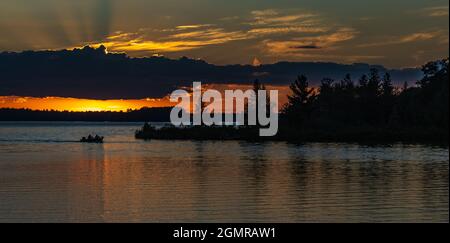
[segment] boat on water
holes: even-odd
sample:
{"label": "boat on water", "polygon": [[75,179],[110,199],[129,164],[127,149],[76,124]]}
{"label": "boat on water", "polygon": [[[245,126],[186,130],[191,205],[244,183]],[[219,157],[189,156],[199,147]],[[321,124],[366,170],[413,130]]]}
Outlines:
{"label": "boat on water", "polygon": [[105,138],[97,135],[95,136],[89,135],[88,137],[84,137],[79,141],[82,143],[103,143],[104,139]]}

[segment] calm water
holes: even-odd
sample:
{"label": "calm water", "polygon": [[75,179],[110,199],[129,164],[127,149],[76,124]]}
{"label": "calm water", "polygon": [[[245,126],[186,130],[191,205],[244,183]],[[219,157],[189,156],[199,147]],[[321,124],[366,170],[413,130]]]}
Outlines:
{"label": "calm water", "polygon": [[[110,123],[0,123],[0,222],[348,222],[449,222],[449,161],[448,148],[419,145],[368,146],[353,144],[309,144],[297,145],[280,142],[258,144],[234,141],[219,142],[171,141],[136,141],[132,133],[143,124],[131,123],[124,124]],[[106,137],[106,143],[101,145],[75,143],[79,138],[90,133],[98,133]]]}

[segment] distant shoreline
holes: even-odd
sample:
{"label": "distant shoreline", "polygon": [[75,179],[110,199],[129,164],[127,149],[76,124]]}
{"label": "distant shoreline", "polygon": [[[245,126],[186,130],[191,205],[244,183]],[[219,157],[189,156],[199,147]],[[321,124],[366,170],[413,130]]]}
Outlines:
{"label": "distant shoreline", "polygon": [[78,112],[46,110],[47,111],[24,109],[0,108],[0,121],[33,121],[40,122],[38,121],[49,122],[65,121],[82,122],[108,122],[106,121],[115,122],[169,122],[169,118],[172,107],[152,108],[147,108],[145,107],[138,110],[130,110],[125,112],[111,111]]}
{"label": "distant shoreline", "polygon": [[[398,130],[374,128],[362,128],[346,129],[334,132],[319,130],[310,130],[306,131],[287,127],[280,127],[280,131],[277,136],[271,137],[258,137],[259,128],[255,127],[244,127],[236,129],[235,127],[189,127],[181,128],[169,126],[160,129],[155,129],[154,132],[145,134],[140,129],[134,134],[130,133],[130,137],[134,135],[136,139],[143,140],[182,140],[186,141],[190,140],[195,141],[237,141],[260,142],[272,142],[307,143],[349,143],[372,144],[392,144],[396,143],[413,144],[429,144],[449,147],[449,143],[448,132],[438,131],[417,132],[423,129],[408,129]],[[135,123],[141,125],[145,123],[142,121],[45,121],[41,120],[37,121],[6,121],[0,120],[0,123],[41,123],[63,122],[72,123],[114,123],[118,124]],[[170,124],[166,121],[157,121],[149,123],[165,123]]]}

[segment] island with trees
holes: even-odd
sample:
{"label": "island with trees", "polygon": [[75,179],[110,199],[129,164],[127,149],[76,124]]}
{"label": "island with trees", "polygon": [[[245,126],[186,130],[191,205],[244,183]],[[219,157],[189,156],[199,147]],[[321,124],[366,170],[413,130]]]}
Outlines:
{"label": "island with trees", "polygon": [[[448,58],[428,63],[422,67],[423,78],[417,82],[415,86],[410,87],[406,84],[402,87],[394,87],[389,73],[382,74],[376,69],[371,69],[367,75],[362,75],[356,82],[349,74],[338,81],[324,77],[319,88],[314,88],[309,85],[307,77],[301,75],[290,85],[291,93],[288,103],[283,107],[280,116],[279,133],[273,137],[259,137],[258,126],[199,126],[179,127],[169,126],[157,129],[147,124],[140,130],[136,132],[136,139],[184,139],[207,140],[275,140],[304,142],[309,141],[322,141],[326,142],[347,141],[382,142],[386,141],[423,142],[436,142],[448,144],[448,125],[449,115]],[[261,85],[255,81],[255,89],[261,89]]]}

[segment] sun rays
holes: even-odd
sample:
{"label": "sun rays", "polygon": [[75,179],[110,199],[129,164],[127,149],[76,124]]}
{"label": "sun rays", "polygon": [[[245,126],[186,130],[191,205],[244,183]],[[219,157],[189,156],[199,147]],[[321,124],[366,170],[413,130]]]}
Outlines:
{"label": "sun rays", "polygon": [[68,1],[59,1],[51,0],[43,2],[21,0],[23,1],[15,1],[14,5],[5,3],[0,8],[13,11],[14,17],[7,15],[0,16],[0,31],[7,34],[9,42],[4,44],[8,50],[20,50],[55,49],[103,40],[105,38],[110,35],[110,30],[112,18],[113,4],[114,1],[108,0]]}
{"label": "sun rays", "polygon": [[[425,2],[415,6],[404,4],[389,10],[396,14],[384,14],[385,9],[360,9],[359,3],[346,6],[356,16],[339,14],[339,9],[329,9],[325,3],[320,6],[310,3],[278,3],[255,5],[232,0],[220,4],[207,1],[188,3],[184,1],[175,2],[178,8],[173,8],[174,2],[129,0],[130,1],[104,0],[64,1],[56,0],[2,0],[0,4],[0,51],[46,50],[69,49],[87,45],[98,46],[103,44],[111,51],[126,52],[131,56],[140,57],[162,54],[170,58],[177,58],[181,56],[204,59],[213,64],[251,64],[252,57],[256,56],[266,63],[272,63],[282,61],[327,61],[351,64],[353,62],[382,63],[393,68],[402,67],[414,67],[430,59],[442,57],[442,53],[448,53],[448,4]],[[417,52],[428,53],[418,58]],[[405,23],[422,23],[419,25],[405,25]],[[390,23],[392,28],[383,28]],[[342,35],[344,29],[351,30]],[[431,38],[427,33],[435,34]],[[413,54],[410,50],[416,50]]]}

